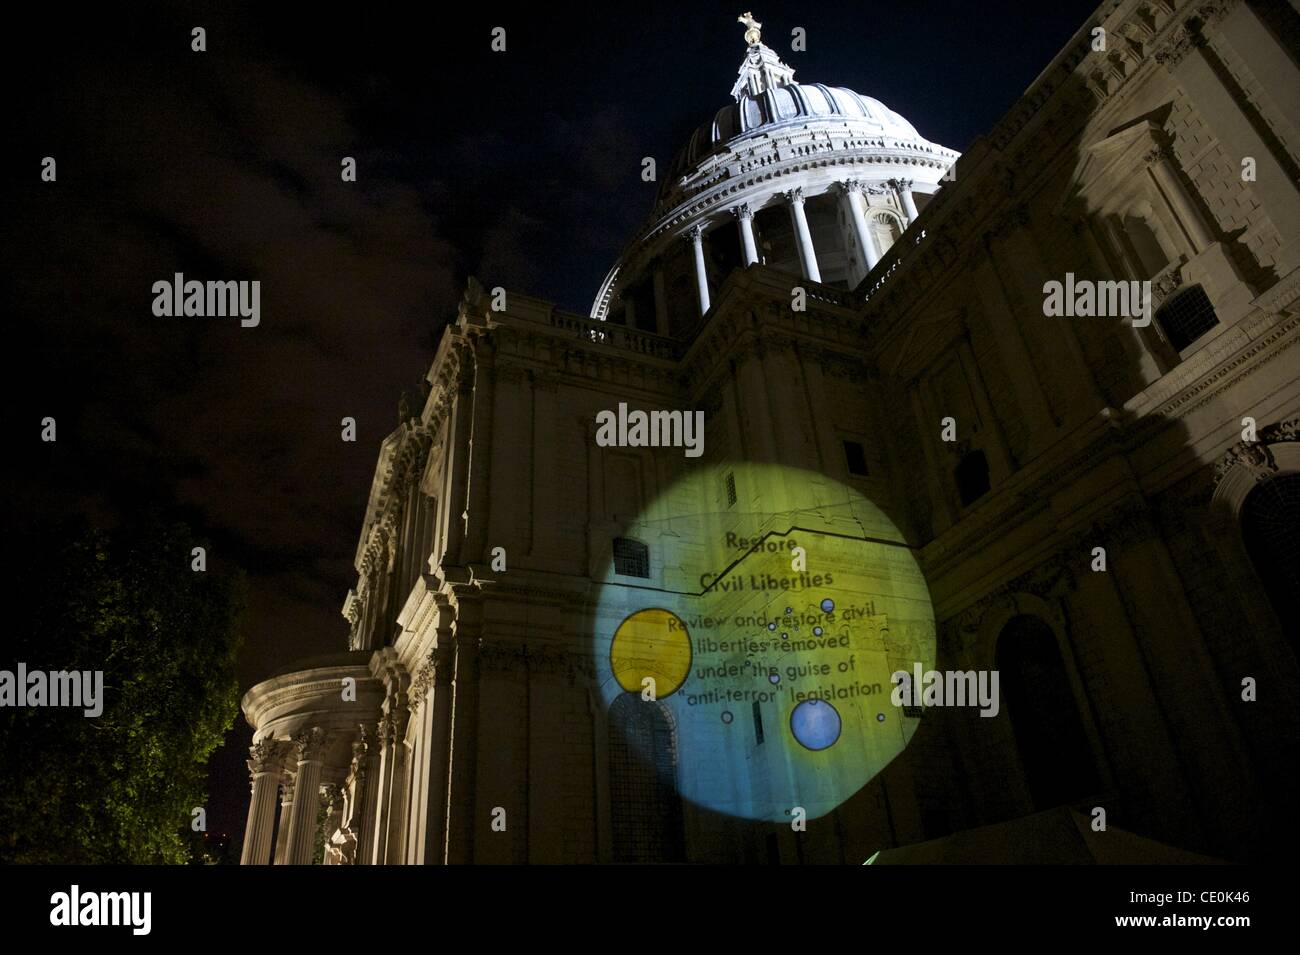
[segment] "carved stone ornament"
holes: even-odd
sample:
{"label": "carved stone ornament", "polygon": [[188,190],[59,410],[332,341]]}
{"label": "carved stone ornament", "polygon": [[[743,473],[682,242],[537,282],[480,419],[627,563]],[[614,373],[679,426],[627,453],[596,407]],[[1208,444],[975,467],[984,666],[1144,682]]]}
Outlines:
{"label": "carved stone ornament", "polygon": [[1257,434],[1258,440],[1252,442],[1240,441],[1228,449],[1215,467],[1215,483],[1220,482],[1229,471],[1239,466],[1253,473],[1255,481],[1264,481],[1278,472],[1278,465],[1269,447],[1273,444],[1296,441],[1300,432],[1300,417],[1263,428]]}
{"label": "carved stone ornament", "polygon": [[250,747],[250,757],[247,763],[249,771],[254,774],[272,772],[278,769],[281,756],[280,744],[270,739],[262,739]]}
{"label": "carved stone ornament", "polygon": [[293,741],[298,761],[317,761],[322,758],[328,742],[328,736],[325,730],[319,727],[313,727],[308,730],[303,730],[294,737]]}

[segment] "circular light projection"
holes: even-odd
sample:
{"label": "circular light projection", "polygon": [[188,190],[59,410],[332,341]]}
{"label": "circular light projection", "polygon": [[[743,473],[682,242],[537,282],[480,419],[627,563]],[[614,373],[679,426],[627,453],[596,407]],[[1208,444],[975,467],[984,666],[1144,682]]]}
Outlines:
{"label": "circular light projection", "polygon": [[[647,675],[655,680],[657,699],[636,704],[663,708],[673,729],[671,741],[656,735],[629,736],[628,744],[653,766],[663,762],[656,747],[673,746],[674,783],[685,799],[711,810],[754,820],[783,821],[790,806],[804,806],[810,819],[825,815],[864,787],[907,746],[918,724],[914,718],[880,719],[889,710],[892,672],[935,665],[935,625],[930,597],[915,556],[886,514],[859,492],[820,475],[774,465],[737,463],[714,467],[694,465],[618,533],[647,545],[658,576],[630,585],[608,568],[595,605],[592,636],[604,706],[629,690],[640,691]],[[730,473],[748,510],[726,508],[717,491],[723,473]]]}
{"label": "circular light projection", "polygon": [[691,642],[684,622],[672,612],[659,608],[650,608],[633,613],[624,620],[612,638],[609,657],[612,672],[622,690],[641,692],[645,686],[644,680],[651,677],[656,698],[667,697],[678,690],[689,673],[692,657]]}
{"label": "circular light projection", "polygon": [[842,727],[841,717],[832,704],[818,700],[806,700],[795,706],[790,716],[790,727],[792,735],[801,745],[810,750],[817,751],[827,749],[839,739]]}

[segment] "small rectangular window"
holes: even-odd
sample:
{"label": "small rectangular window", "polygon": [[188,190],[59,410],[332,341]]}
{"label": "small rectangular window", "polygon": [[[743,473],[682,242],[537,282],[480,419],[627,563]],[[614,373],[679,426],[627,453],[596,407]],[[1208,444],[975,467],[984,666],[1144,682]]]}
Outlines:
{"label": "small rectangular window", "polygon": [[1157,321],[1174,350],[1181,352],[1202,336],[1219,324],[1215,310],[1201,286],[1193,286],[1180,292],[1161,306],[1156,315]]}
{"label": "small rectangular window", "polygon": [[752,709],[756,741],[756,745],[764,743],[764,731],[759,701],[755,700],[752,705]]}
{"label": "small rectangular window", "polygon": [[728,507],[734,506],[737,500],[736,485],[735,486],[734,472],[728,472],[725,481],[725,486],[727,502]]}
{"label": "small rectangular window", "polygon": [[613,540],[613,555],[615,574],[645,578],[650,578],[648,546],[641,542],[633,539],[620,537]]}
{"label": "small rectangular window", "polygon": [[844,440],[843,442],[848,470],[851,475],[860,476],[869,476],[869,470],[865,455],[865,450],[862,444],[856,441]]}

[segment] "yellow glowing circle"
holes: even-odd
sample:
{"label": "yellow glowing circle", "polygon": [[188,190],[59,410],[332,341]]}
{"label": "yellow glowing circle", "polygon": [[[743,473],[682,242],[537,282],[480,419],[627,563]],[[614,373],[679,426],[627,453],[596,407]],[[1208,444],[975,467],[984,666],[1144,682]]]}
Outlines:
{"label": "yellow glowing circle", "polygon": [[655,698],[665,697],[678,690],[689,674],[692,659],[691,641],[684,622],[676,615],[665,609],[651,608],[638,611],[625,618],[614,634],[610,651],[611,669],[618,683],[624,690],[640,692],[645,689],[644,678],[653,678]]}

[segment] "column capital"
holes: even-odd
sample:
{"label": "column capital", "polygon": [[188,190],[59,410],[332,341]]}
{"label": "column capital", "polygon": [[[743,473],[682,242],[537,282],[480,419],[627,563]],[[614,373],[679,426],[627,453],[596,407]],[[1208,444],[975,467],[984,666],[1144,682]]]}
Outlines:
{"label": "column capital", "polygon": [[325,730],[320,727],[312,727],[299,732],[293,739],[293,744],[295,748],[298,762],[320,762],[323,757],[325,748],[328,743],[328,736]]}
{"label": "column capital", "polygon": [[247,766],[251,774],[255,775],[278,772],[281,768],[282,748],[280,743],[272,739],[267,738],[259,741],[249,748],[250,757],[247,761]]}
{"label": "column capital", "polygon": [[1158,142],[1150,149],[1145,152],[1142,157],[1143,162],[1148,165],[1154,165],[1168,161],[1172,161],[1175,157],[1173,150],[1169,143],[1165,142]]}
{"label": "column capital", "polygon": [[901,191],[906,190],[910,191],[915,183],[913,179],[896,178],[891,180],[894,186]]}
{"label": "column capital", "polygon": [[841,190],[846,194],[865,194],[866,190],[866,183],[860,179],[854,178],[843,180],[840,184]]}
{"label": "column capital", "polygon": [[744,202],[730,210],[737,219],[753,219],[754,215],[754,211],[750,203]]}
{"label": "column capital", "polygon": [[693,243],[701,241],[705,231],[703,224],[697,223],[689,228],[685,234],[685,238],[689,241]]}
{"label": "column capital", "polygon": [[793,204],[797,204],[802,205],[805,200],[804,191],[802,187],[797,187],[784,191],[783,194],[787,200]]}

